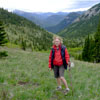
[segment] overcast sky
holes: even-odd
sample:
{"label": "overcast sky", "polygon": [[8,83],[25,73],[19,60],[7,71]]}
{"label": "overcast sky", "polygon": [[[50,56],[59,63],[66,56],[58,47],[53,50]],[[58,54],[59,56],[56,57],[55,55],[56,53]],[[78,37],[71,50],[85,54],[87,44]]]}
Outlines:
{"label": "overcast sky", "polygon": [[2,8],[17,9],[25,11],[38,12],[57,12],[61,11],[68,12],[77,11],[81,11],[86,10],[98,3],[100,3],[100,0],[0,0],[0,7]]}

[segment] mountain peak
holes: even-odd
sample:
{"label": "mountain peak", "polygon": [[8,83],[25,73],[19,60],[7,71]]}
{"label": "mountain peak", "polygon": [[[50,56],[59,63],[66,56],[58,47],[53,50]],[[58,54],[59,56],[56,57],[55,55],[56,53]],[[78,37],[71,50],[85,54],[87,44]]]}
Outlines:
{"label": "mountain peak", "polygon": [[89,19],[93,16],[98,15],[100,12],[100,3],[96,5],[91,8],[84,13],[73,22],[77,22],[81,20],[85,20]]}

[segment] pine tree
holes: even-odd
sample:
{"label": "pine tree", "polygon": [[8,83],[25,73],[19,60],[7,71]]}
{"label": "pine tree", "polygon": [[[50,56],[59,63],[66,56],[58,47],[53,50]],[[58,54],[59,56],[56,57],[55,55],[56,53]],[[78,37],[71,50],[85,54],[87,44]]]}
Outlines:
{"label": "pine tree", "polygon": [[[0,20],[0,46],[4,46],[6,42],[7,43],[8,42],[7,39],[7,35],[4,29],[3,24]],[[0,58],[8,56],[7,51],[0,51]]]}
{"label": "pine tree", "polygon": [[0,46],[4,46],[6,42],[7,43],[8,42],[7,39],[7,35],[4,29],[3,24],[0,20]]}
{"label": "pine tree", "polygon": [[90,53],[90,41],[89,34],[88,36],[85,40],[84,49],[83,47],[82,55],[82,59],[85,61],[90,61],[90,55],[89,57]]}
{"label": "pine tree", "polygon": [[89,53],[90,61],[93,62],[94,62],[95,56],[94,58],[95,52],[95,45],[94,38],[92,37],[90,37],[90,44]]}
{"label": "pine tree", "polygon": [[97,29],[97,33],[96,31],[94,38],[95,38],[95,59],[98,64],[100,61],[100,21],[99,19],[99,24]]}
{"label": "pine tree", "polygon": [[24,50],[26,50],[26,41],[22,36],[21,43],[21,48]]}

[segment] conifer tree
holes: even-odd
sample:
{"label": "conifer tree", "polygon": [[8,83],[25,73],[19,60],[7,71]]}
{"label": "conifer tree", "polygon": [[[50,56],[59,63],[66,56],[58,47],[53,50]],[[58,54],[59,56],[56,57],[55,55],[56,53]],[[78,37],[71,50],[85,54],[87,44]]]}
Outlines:
{"label": "conifer tree", "polygon": [[[3,24],[0,20],[0,46],[4,46],[6,42],[7,43],[8,42],[7,39],[7,35],[4,29]],[[8,56],[7,52],[5,51],[0,51],[0,58]]]}
{"label": "conifer tree", "polygon": [[89,34],[88,36],[85,40],[85,42],[82,54],[82,59],[85,61],[90,61],[90,55],[89,57],[90,53],[90,41]]}
{"label": "conifer tree", "polygon": [[97,27],[97,32],[96,32],[94,37],[95,39],[95,59],[97,63],[100,62],[100,21],[99,19],[98,29]]}
{"label": "conifer tree", "polygon": [[0,46],[4,46],[5,44],[6,42],[7,44],[7,35],[4,29],[3,24],[0,20]]}
{"label": "conifer tree", "polygon": [[90,61],[93,62],[94,62],[95,56],[94,58],[95,52],[95,47],[94,38],[92,37],[90,37],[90,44],[89,53]]}
{"label": "conifer tree", "polygon": [[26,41],[22,36],[21,45],[22,49],[25,50],[26,50]]}

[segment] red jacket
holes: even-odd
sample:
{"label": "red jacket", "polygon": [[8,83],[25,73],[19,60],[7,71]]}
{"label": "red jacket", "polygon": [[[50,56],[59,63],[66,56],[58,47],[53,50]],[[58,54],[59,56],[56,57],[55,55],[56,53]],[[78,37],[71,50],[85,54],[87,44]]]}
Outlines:
{"label": "red jacket", "polygon": [[[61,45],[59,45],[59,50],[57,50],[57,48],[54,44],[53,47],[55,51],[54,60],[53,61],[53,65],[55,65],[59,66],[63,65],[63,62],[61,54]],[[65,57],[67,65],[69,60],[70,62],[70,58],[66,47],[65,52]],[[52,53],[52,49],[49,56],[49,68],[51,68],[51,63]]]}

